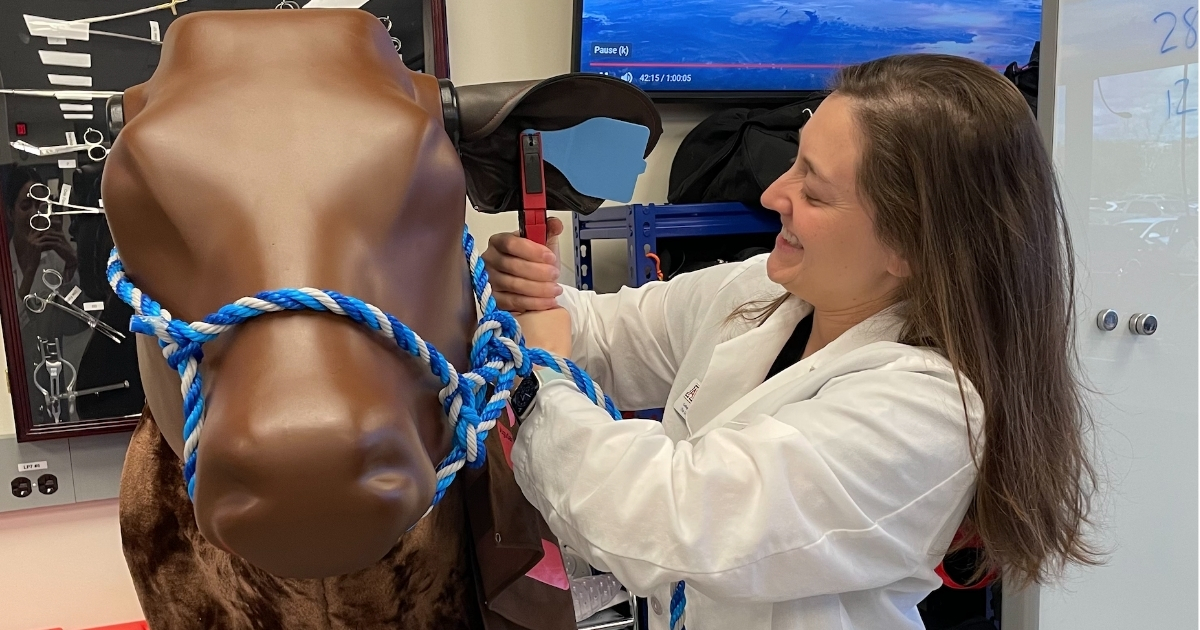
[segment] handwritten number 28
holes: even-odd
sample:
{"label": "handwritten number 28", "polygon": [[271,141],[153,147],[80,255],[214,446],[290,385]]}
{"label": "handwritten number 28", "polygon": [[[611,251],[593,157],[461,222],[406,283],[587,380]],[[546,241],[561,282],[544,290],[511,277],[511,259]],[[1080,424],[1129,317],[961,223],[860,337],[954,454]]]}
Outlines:
{"label": "handwritten number 28", "polygon": [[[1183,21],[1186,29],[1184,36],[1184,42],[1185,48],[1190,49],[1195,48],[1197,41],[1197,27],[1196,23],[1197,11],[1196,7],[1188,7],[1182,14]],[[1156,23],[1168,17],[1171,23],[1170,28],[1164,39],[1160,48],[1160,53],[1165,54],[1179,47],[1177,44],[1168,46],[1173,35],[1178,25],[1178,17],[1172,12],[1167,11],[1156,15],[1152,22]]]}
{"label": "handwritten number 28", "polygon": [[1196,7],[1188,7],[1184,12],[1182,18],[1188,30],[1185,36],[1185,45],[1187,49],[1191,49],[1195,47],[1197,43],[1197,28],[1196,21],[1197,11]]}

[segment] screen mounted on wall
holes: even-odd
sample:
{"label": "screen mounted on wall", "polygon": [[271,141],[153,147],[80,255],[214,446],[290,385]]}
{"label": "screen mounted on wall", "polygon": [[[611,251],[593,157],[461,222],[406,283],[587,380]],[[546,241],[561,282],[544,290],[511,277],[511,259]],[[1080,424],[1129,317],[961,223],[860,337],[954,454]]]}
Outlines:
{"label": "screen mounted on wall", "polygon": [[816,2],[770,0],[576,0],[575,67],[580,71],[620,77],[657,96],[686,95],[699,96],[744,93],[777,94],[825,89],[839,67],[894,54],[924,52],[954,54],[979,60],[1000,70],[1012,62],[1025,63],[1041,33],[1041,0],[847,0]]}

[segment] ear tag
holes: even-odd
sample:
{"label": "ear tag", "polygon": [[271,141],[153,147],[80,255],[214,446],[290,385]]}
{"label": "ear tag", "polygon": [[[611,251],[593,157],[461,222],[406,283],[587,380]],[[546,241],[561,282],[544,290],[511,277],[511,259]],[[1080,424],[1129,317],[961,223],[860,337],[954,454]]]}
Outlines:
{"label": "ear tag", "polygon": [[644,156],[650,133],[648,127],[609,118],[599,117],[587,120],[571,128],[553,131],[541,131],[543,159],[558,169],[578,192],[593,197],[621,202],[631,202],[638,176],[645,172],[647,166]]}

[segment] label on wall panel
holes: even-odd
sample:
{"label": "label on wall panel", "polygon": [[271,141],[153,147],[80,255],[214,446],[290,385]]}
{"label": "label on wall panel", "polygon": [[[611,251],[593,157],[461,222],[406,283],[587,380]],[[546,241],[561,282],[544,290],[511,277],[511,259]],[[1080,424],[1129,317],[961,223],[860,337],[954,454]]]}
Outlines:
{"label": "label on wall panel", "polygon": [[91,88],[93,84],[91,76],[81,75],[48,74],[48,80],[53,85]]}
{"label": "label on wall panel", "polygon": [[48,461],[39,461],[37,462],[18,463],[17,469],[19,473],[48,469]]}
{"label": "label on wall panel", "polygon": [[38,51],[43,64],[48,65],[87,68],[91,68],[91,55],[88,53],[80,53],[40,50]]}
{"label": "label on wall panel", "polygon": [[49,40],[62,39],[69,39],[83,41],[89,41],[90,24],[85,21],[68,21],[25,14],[23,15],[29,34],[36,37],[45,37]]}

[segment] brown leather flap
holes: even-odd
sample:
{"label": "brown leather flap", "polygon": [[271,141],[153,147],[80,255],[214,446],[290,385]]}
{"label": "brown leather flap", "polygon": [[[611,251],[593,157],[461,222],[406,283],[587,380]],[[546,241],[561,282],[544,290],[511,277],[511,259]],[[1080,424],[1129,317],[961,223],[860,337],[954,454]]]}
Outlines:
{"label": "brown leather flap", "polygon": [[471,528],[477,567],[478,590],[483,603],[485,625],[488,630],[575,630],[574,611],[570,592],[525,576],[544,557],[542,539],[558,544],[539,513],[524,497],[505,458],[498,431],[492,431],[487,438],[487,464],[480,470],[466,470],[466,505]]}
{"label": "brown leather flap", "polygon": [[[482,212],[492,213],[521,209],[518,137],[524,130],[553,131],[569,128],[593,118],[605,117],[645,126],[651,131],[644,155],[649,155],[662,133],[661,119],[653,103],[645,93],[635,86],[615,78],[595,74],[574,73],[537,81],[483,84],[457,87],[462,136],[459,147],[466,175],[467,191],[473,205]],[[550,208],[589,214],[599,207],[603,200],[582,194],[575,190],[558,170],[546,164],[546,187]]]}

